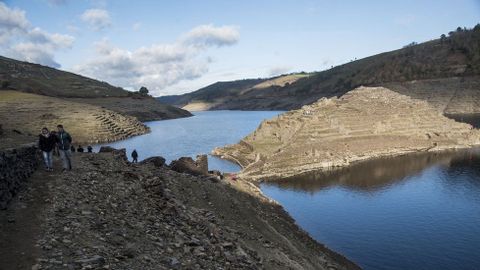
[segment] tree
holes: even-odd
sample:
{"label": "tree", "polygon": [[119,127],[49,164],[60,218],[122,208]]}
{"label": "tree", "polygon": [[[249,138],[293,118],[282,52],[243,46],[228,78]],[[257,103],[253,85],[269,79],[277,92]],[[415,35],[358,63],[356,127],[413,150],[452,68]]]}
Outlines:
{"label": "tree", "polygon": [[142,95],[148,95],[149,91],[146,87],[142,86],[139,90],[138,92]]}

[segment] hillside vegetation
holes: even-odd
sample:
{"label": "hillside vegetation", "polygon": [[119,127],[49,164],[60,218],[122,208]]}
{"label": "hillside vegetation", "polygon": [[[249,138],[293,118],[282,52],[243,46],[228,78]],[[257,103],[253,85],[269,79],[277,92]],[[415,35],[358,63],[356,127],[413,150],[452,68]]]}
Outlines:
{"label": "hillside vegetation", "polygon": [[128,97],[131,93],[119,87],[115,87],[105,82],[101,82],[96,80],[78,75],[73,73],[62,71],[42,65],[19,61],[12,59],[0,56],[0,79],[2,88],[9,88],[32,93],[50,96],[61,97]]}
{"label": "hillside vegetation", "polygon": [[[480,24],[469,30],[460,28],[437,39],[419,44],[412,43],[401,49],[368,57],[313,74],[284,85],[274,85],[253,91],[247,91],[235,85],[250,80],[217,83],[186,95],[165,99],[159,98],[175,105],[182,107],[191,102],[199,102],[212,103],[209,109],[272,110],[283,110],[296,109],[306,104],[310,104],[323,97],[340,96],[358,86],[379,86],[389,83],[391,88],[391,83],[402,83],[410,81],[441,79],[455,77],[470,77],[480,75]],[[480,91],[476,91],[475,95],[470,98],[480,100]],[[206,91],[206,89],[213,90],[217,91]]]}

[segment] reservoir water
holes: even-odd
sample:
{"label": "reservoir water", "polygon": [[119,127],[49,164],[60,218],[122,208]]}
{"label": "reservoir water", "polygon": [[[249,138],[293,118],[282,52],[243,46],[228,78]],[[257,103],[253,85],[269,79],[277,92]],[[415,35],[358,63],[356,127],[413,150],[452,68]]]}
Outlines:
{"label": "reservoir water", "polygon": [[[195,115],[192,117],[160,121],[145,122],[145,124],[151,128],[151,133],[116,142],[97,145],[93,149],[97,151],[101,145],[109,145],[116,148],[126,148],[128,157],[135,148],[139,154],[139,160],[154,156],[162,156],[169,162],[183,156],[189,156],[193,158],[199,154],[208,154],[216,147],[236,143],[255,129],[259,125],[262,120],[271,118],[282,112],[276,111],[206,111],[202,112],[191,112]],[[209,156],[209,168],[229,172],[239,171],[240,167],[230,162],[211,156]]]}
{"label": "reservoir water", "polygon": [[[292,179],[260,184],[264,194],[274,199],[284,206],[297,223],[315,239],[347,257],[365,269],[480,269],[480,155],[478,150],[437,154],[414,155],[363,162],[345,169],[327,173],[313,173]],[[195,113],[195,117],[146,123],[153,131],[149,134],[136,137],[123,141],[107,144],[119,148],[127,148],[129,154],[134,148],[139,152],[141,159],[156,155],[164,156],[169,161],[182,156],[193,156],[202,153],[208,153],[215,147],[238,142],[243,137],[254,130],[263,119],[274,117],[278,112],[211,111]],[[209,157],[210,168],[225,171],[237,171],[239,166],[213,157]]]}

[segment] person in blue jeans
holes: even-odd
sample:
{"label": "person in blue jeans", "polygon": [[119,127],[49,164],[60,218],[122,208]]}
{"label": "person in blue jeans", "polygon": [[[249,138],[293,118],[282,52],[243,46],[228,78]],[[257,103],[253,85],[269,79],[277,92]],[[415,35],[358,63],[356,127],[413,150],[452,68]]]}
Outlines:
{"label": "person in blue jeans", "polygon": [[42,128],[41,133],[39,136],[39,140],[38,144],[39,148],[42,152],[43,157],[45,165],[45,170],[48,171],[53,171],[53,151],[55,147],[57,140],[55,136],[50,133],[48,129],[46,127]]}
{"label": "person in blue jeans", "polygon": [[72,163],[71,158],[72,156],[70,148],[71,148],[72,138],[69,133],[65,131],[63,125],[58,125],[57,128],[58,132],[57,133],[57,143],[61,159],[62,159],[63,169],[64,172],[72,169]]}

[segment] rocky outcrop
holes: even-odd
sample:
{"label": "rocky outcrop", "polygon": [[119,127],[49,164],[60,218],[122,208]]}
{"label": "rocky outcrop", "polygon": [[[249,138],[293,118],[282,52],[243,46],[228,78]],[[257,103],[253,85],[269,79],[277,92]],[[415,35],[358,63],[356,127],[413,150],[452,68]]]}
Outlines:
{"label": "rocky outcrop", "polygon": [[424,101],[413,99],[382,87],[360,87],[346,94],[340,98],[322,99],[315,103],[280,115],[276,118],[264,121],[254,132],[246,137],[237,144],[215,149],[213,153],[236,162],[243,167],[241,177],[255,180],[287,177],[315,170],[322,170],[346,166],[354,162],[377,157],[397,155],[414,152],[433,151],[455,148],[464,148],[480,144],[480,132],[467,124],[459,123],[445,117],[436,109]]}
{"label": "rocky outcrop", "polygon": [[5,209],[12,198],[18,192],[30,175],[34,172],[37,167],[37,163],[36,148],[32,145],[27,145],[14,149],[0,150],[0,209]]}
{"label": "rocky outcrop", "polygon": [[198,155],[196,160],[194,161],[192,158],[188,157],[182,157],[177,160],[172,161],[170,165],[171,169],[177,172],[183,173],[187,173],[193,175],[198,176],[202,175],[205,176],[209,175],[208,168],[208,162],[207,155]]}

